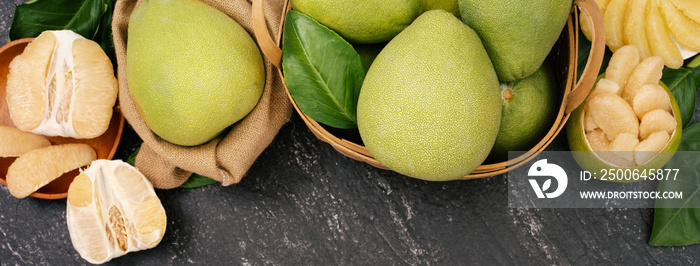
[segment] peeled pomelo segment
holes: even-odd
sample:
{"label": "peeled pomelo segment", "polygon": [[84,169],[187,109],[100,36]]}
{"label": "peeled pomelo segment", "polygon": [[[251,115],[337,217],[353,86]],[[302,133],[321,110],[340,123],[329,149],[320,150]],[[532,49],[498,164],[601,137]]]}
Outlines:
{"label": "peeled pomelo segment", "polygon": [[616,136],[609,146],[610,151],[617,156],[621,157],[630,162],[634,162],[634,151],[635,147],[639,144],[639,140],[636,135],[633,135],[629,133],[621,133]]}
{"label": "peeled pomelo segment", "polygon": [[[580,17],[580,27],[585,36],[589,41],[590,39],[591,41],[593,29],[592,31],[592,26],[590,23],[590,18],[588,14],[584,11],[582,10]],[[596,0],[596,4],[597,4],[601,12],[601,14],[605,14],[605,10],[609,0]]]}
{"label": "peeled pomelo segment", "polygon": [[8,169],[6,179],[9,190],[12,195],[18,198],[24,198],[62,175],[76,168],[87,165],[91,162],[96,159],[96,153],[91,147],[85,144],[63,144],[59,145],[49,146],[33,150],[24,154],[17,158]]}
{"label": "peeled pomelo segment", "polygon": [[151,184],[136,168],[121,161],[97,160],[72,183],[68,193],[68,201],[66,214],[71,240],[75,248],[82,257],[92,263],[102,263],[131,252],[154,247],[161,241],[166,227],[166,217],[165,212]]}
{"label": "peeled pomelo segment", "polygon": [[644,23],[648,4],[648,0],[630,0],[626,11],[623,29],[623,38],[625,43],[635,46],[638,50],[641,60],[652,56],[652,54],[645,31]]}
{"label": "peeled pomelo segment", "polygon": [[680,11],[682,11],[684,15],[685,15],[696,23],[700,24],[700,2],[696,0],[671,0],[671,3]]}
{"label": "peeled pomelo segment", "polygon": [[605,78],[601,79],[600,79],[596,85],[595,89],[591,92],[589,97],[594,97],[599,94],[608,93],[612,94],[619,95],[622,93],[621,88],[618,83],[612,80]]}
{"label": "peeled pomelo segment", "polygon": [[683,65],[683,57],[677,45],[672,39],[669,31],[660,11],[657,1],[651,1],[647,14],[645,29],[653,55],[662,57],[666,66],[677,69]]}
{"label": "peeled pomelo segment", "polygon": [[136,232],[144,245],[149,248],[157,245],[163,237],[164,230],[166,226],[166,220],[165,213],[161,210],[164,210],[158,198],[154,196],[147,198],[141,203],[139,207],[135,208],[135,216],[145,217],[143,219],[137,220],[134,224]]}
{"label": "peeled pomelo segment", "polygon": [[639,143],[635,149],[635,162],[639,165],[644,165],[655,156],[660,151],[666,146],[670,138],[670,136],[666,131],[662,130],[651,134],[644,140]]}
{"label": "peeled pomelo segment", "polygon": [[658,4],[661,8],[662,14],[670,31],[681,46],[685,47],[685,48],[696,52],[700,52],[700,25],[694,22],[677,9],[667,0],[659,0]]}
{"label": "peeled pomelo segment", "polygon": [[675,118],[669,112],[659,109],[648,112],[642,118],[639,128],[639,134],[641,139],[646,139],[653,133],[659,131],[664,131],[670,136],[676,128],[677,122]]}
{"label": "peeled pomelo segment", "polygon": [[91,204],[95,199],[95,195],[93,185],[94,185],[90,178],[83,173],[80,173],[73,181],[70,185],[68,193],[73,195],[72,197],[68,197],[68,203],[74,206],[81,207],[85,207]]}
{"label": "peeled pomelo segment", "polygon": [[12,127],[0,126],[0,143],[0,157],[12,157],[19,156],[29,151],[51,145],[51,144],[45,137],[26,132],[20,130]]}
{"label": "peeled pomelo segment", "polygon": [[638,49],[632,45],[626,45],[617,50],[612,56],[606,69],[605,78],[615,82],[620,88],[624,88],[631,74],[640,62],[640,59]]}
{"label": "peeled pomelo segment", "polygon": [[629,133],[635,135],[639,135],[639,126],[637,118],[633,110],[626,101],[619,96],[614,94],[601,94],[591,100],[589,108],[589,113],[603,132],[605,133],[609,140],[613,140],[619,133]]}
{"label": "peeled pomelo segment", "polygon": [[609,93],[609,94],[613,94],[620,95],[621,93],[621,88],[618,83],[606,78],[604,78],[599,80],[594,88],[590,93],[584,106],[584,110],[587,112],[590,104],[590,101],[598,95]]}
{"label": "peeled pomelo segment", "polygon": [[27,49],[10,64],[10,75],[8,75],[8,107],[13,121],[19,129],[43,135],[79,138],[94,138],[105,132],[110,120],[118,89],[117,82],[114,76],[111,62],[98,44],[69,30],[46,31],[27,46],[35,48]]}
{"label": "peeled pomelo segment", "polygon": [[662,72],[664,65],[664,60],[658,56],[653,56],[643,60],[639,65],[637,65],[630,75],[624,88],[622,94],[623,98],[629,103],[632,104],[634,98],[637,92],[643,85],[650,84],[658,84],[663,73]]}
{"label": "peeled pomelo segment", "polygon": [[638,91],[632,103],[633,108],[637,117],[641,120],[644,115],[653,110],[660,109],[670,113],[671,111],[671,103],[670,98],[668,94],[660,85],[656,84],[648,84],[641,87]]}
{"label": "peeled pomelo segment", "polygon": [[604,18],[604,28],[606,35],[606,42],[610,50],[614,52],[618,49],[624,45],[623,36],[623,21],[628,2],[628,0],[611,0],[608,4],[605,11],[603,18]]}
{"label": "peeled pomelo segment", "polygon": [[594,130],[599,128],[592,116],[591,116],[586,113],[585,115],[584,124],[585,122],[584,127],[587,133],[588,132],[594,131]]}
{"label": "peeled pomelo segment", "polygon": [[6,98],[9,111],[12,120],[18,129],[25,131],[31,131],[39,127],[44,119],[46,111],[46,98],[48,93],[46,85],[46,70],[51,61],[56,43],[56,39],[54,35],[48,32],[44,32],[31,42],[27,46],[21,55],[16,56],[9,65],[9,72],[7,77]]}
{"label": "peeled pomelo segment", "polygon": [[607,137],[603,131],[599,129],[596,129],[592,131],[587,133],[586,135],[589,145],[593,151],[608,151],[609,149],[610,142]]}
{"label": "peeled pomelo segment", "polygon": [[586,134],[587,141],[591,149],[598,157],[607,162],[614,165],[628,167],[634,166],[633,162],[617,155],[615,152],[611,151],[610,145],[611,143],[608,138],[603,131],[597,129],[593,131]]}
{"label": "peeled pomelo segment", "polygon": [[[108,259],[109,254],[108,250],[101,248],[101,244],[110,240],[105,232],[103,222],[98,219],[92,219],[92,217],[99,216],[99,209],[95,208],[87,208],[91,205],[99,205],[99,199],[95,196],[94,182],[84,173],[80,173],[71,184],[68,191],[67,205],[75,207],[67,210],[66,218],[69,231],[76,230],[74,226],[80,226],[80,230],[85,234],[76,235],[76,239],[72,239],[73,246],[77,250],[81,250],[87,255],[80,255],[89,258],[88,262],[97,264]],[[69,216],[68,212],[71,212]]]}
{"label": "peeled pomelo segment", "polygon": [[107,56],[97,43],[86,39],[76,39],[73,44],[73,59],[75,71],[75,92],[72,110],[72,126],[77,135],[87,138],[93,138],[102,135],[108,128],[112,114],[118,91],[118,83],[115,77],[112,64]]}

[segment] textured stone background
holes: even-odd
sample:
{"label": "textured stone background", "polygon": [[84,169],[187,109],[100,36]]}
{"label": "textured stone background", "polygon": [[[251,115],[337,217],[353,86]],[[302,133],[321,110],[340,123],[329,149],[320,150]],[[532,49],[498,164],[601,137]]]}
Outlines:
{"label": "textured stone background", "polygon": [[[240,184],[227,187],[215,185],[194,189],[157,190],[168,217],[167,231],[161,243],[153,249],[130,254],[113,260],[109,264],[239,264],[250,265],[273,264],[373,264],[445,265],[478,263],[483,264],[697,264],[700,259],[700,246],[661,248],[647,246],[654,214],[652,209],[507,209],[507,184],[504,176],[468,181],[432,183],[411,179],[389,171],[380,170],[344,157],[312,135],[297,115],[284,126],[273,143],[261,156]],[[72,247],[65,222],[65,200],[14,199],[4,186],[0,190],[0,265],[19,264],[86,264]],[[0,5],[0,45],[5,44],[15,5],[24,0],[1,0]],[[558,150],[567,149],[563,132],[549,149]],[[133,147],[124,142],[118,157],[124,158]],[[127,141],[132,133],[127,130],[125,137]]]}

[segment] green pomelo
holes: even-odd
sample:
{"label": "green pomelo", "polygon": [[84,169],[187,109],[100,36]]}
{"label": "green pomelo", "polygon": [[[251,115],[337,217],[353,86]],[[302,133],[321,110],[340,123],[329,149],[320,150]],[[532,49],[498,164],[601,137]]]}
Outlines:
{"label": "green pomelo", "polygon": [[459,0],[459,9],[461,13],[461,19],[469,26],[475,30],[481,39],[493,63],[500,80],[506,82],[525,77],[535,72],[544,61],[560,35],[571,10],[572,0],[543,0],[523,1],[509,0],[505,1],[489,0]]}
{"label": "green pomelo", "polygon": [[351,43],[376,43],[389,41],[411,23],[422,11],[422,0],[365,0],[361,1],[347,0],[290,0],[294,9],[307,15],[333,30]]}
{"label": "green pomelo", "polygon": [[[566,126],[568,142],[574,158],[582,169],[591,172],[593,177],[598,178],[603,177],[602,169],[609,173],[613,169],[620,169],[624,171],[626,169],[643,171],[649,169],[661,169],[671,160],[679,146],[682,134],[682,124],[679,107],[674,96],[665,84],[661,82],[659,84],[664,88],[670,97],[672,109],[672,113],[676,120],[677,125],[668,142],[661,152],[657,154],[650,160],[646,164],[633,167],[621,166],[614,162],[610,162],[602,157],[598,152],[593,151],[585,132],[584,122],[584,110],[585,102],[572,112]],[[628,183],[640,181],[643,179],[631,180],[610,180],[616,182]],[[612,152],[603,152],[610,156]],[[600,79],[605,75],[603,74],[597,79]]]}
{"label": "green pomelo", "polygon": [[221,131],[244,117],[255,107],[261,96],[265,83],[265,70],[259,49],[247,31],[227,15],[212,7],[196,0],[145,0],[139,4],[131,15],[128,29],[127,66],[128,83],[131,95],[148,127],[161,138],[178,145],[191,146],[202,144],[217,136]]}
{"label": "green pomelo", "polygon": [[501,83],[502,114],[499,132],[489,158],[492,161],[506,161],[508,157],[508,151],[528,151],[540,141],[549,130],[557,114],[558,104],[558,95],[556,82],[552,72],[545,62],[536,72],[525,78],[511,82]]}
{"label": "green pomelo", "polygon": [[387,44],[374,61],[364,81],[358,103],[358,128],[365,146],[378,162],[399,173],[416,178],[433,181],[442,181],[458,179],[470,173],[484,161],[492,147],[498,131],[501,114],[501,104],[497,76],[482,44],[476,33],[447,11],[433,10],[425,13]]}
{"label": "green pomelo", "polygon": [[457,0],[423,0],[423,7],[424,11],[427,11],[437,9],[445,10],[445,11],[449,12],[458,17],[460,16],[460,14]]}

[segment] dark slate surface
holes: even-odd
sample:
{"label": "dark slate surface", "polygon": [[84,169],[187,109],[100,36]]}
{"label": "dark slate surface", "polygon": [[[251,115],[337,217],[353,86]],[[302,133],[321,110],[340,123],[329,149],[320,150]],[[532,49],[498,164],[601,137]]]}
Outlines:
{"label": "dark slate surface", "polygon": [[[661,248],[647,246],[654,215],[651,209],[508,209],[506,178],[502,176],[470,181],[432,183],[411,179],[389,171],[380,170],[344,157],[313,136],[296,114],[282,129],[272,144],[261,156],[240,184],[227,187],[212,185],[203,188],[163,190],[157,191],[168,216],[167,230],[161,243],[153,249],[130,254],[113,260],[109,264],[236,264],[251,265],[274,264],[407,264],[411,265],[494,264],[697,264],[700,260],[700,246]],[[0,190],[0,264],[86,264],[72,247],[65,222],[65,200],[14,199],[3,186]],[[0,43],[5,45],[14,7],[23,0],[2,0],[0,4]],[[563,132],[550,148],[556,150],[567,149]],[[124,142],[118,157],[125,158],[132,146]]]}

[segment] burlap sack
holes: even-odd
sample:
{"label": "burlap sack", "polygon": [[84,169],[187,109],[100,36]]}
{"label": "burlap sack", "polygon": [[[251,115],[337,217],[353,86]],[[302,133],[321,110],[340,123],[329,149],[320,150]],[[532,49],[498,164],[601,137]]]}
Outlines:
{"label": "burlap sack", "polygon": [[[121,110],[127,120],[144,142],[136,159],[136,166],[153,184],[157,188],[166,189],[180,186],[193,172],[219,181],[225,186],[239,182],[262,151],[268,146],[283,124],[288,121],[291,114],[291,105],[284,91],[281,78],[270,62],[265,57],[266,83],[261,99],[253,111],[246,117],[233,126],[231,130],[202,145],[193,147],[185,147],[172,144],[155,135],[147,126],[136,109],[128,88],[126,66],[126,49],[128,42],[128,25],[130,15],[140,0],[118,0],[115,7],[112,26],[115,49],[118,63],[119,101]],[[201,0],[232,17],[254,37],[253,31],[252,6],[251,2],[244,0]],[[271,33],[276,37],[280,30],[279,25],[284,4],[282,0],[266,0],[264,3],[266,20]],[[192,36],[181,36],[186,39]]]}

